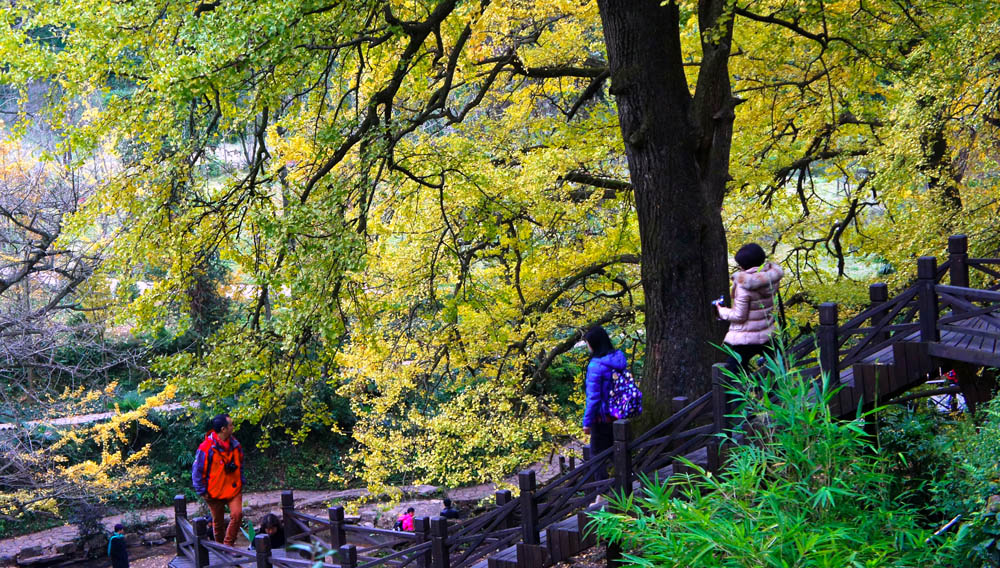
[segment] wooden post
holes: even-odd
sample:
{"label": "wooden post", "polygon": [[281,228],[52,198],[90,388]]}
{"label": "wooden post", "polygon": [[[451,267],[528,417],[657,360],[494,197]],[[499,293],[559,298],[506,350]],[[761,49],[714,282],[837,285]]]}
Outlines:
{"label": "wooden post", "polygon": [[925,342],[939,342],[940,336],[937,325],[938,309],[938,302],[935,288],[937,267],[936,258],[926,256],[918,258],[918,277],[919,295],[918,300],[920,324],[920,341]]}
{"label": "wooden post", "polygon": [[[508,490],[500,490],[495,493],[496,504],[498,509],[511,502],[512,498],[512,493]],[[506,529],[515,527],[512,514],[507,514],[500,524],[500,529]]]}
{"label": "wooden post", "polygon": [[[429,517],[425,516],[414,519],[414,530],[417,544],[423,544],[428,542],[432,542],[431,521]],[[430,568],[432,564],[432,553],[430,549],[421,554],[417,561],[418,568]]]}
{"label": "wooden post", "polygon": [[342,568],[356,568],[358,564],[357,551],[355,545],[345,545],[338,548],[339,563]]}
{"label": "wooden post", "polygon": [[195,529],[195,568],[206,568],[209,564],[209,550],[202,544],[203,540],[207,540],[207,522],[205,518],[200,518],[195,521],[194,527]]}
{"label": "wooden post", "polygon": [[330,523],[330,546],[334,549],[338,549],[347,544],[345,525],[345,515],[343,506],[336,506],[328,508],[328,516]]}
{"label": "wooden post", "polygon": [[271,544],[269,535],[265,534],[259,534],[254,537],[253,546],[256,556],[256,563],[255,568],[271,568],[270,556],[271,552]]}
{"label": "wooden post", "polygon": [[575,470],[576,468],[576,456],[574,455],[570,455],[569,460],[569,466],[570,470]]}
{"label": "wooden post", "polygon": [[[836,303],[826,302],[819,305],[819,326],[817,330],[817,340],[820,353],[819,360],[821,371],[829,376],[830,383],[833,387],[840,382],[839,367],[839,341],[837,328],[838,322],[838,307]],[[818,380],[822,380],[821,376]]]}
{"label": "wooden post", "polygon": [[580,546],[581,550],[596,545],[597,542],[595,533],[591,528],[591,522],[587,512],[581,511],[577,513],[577,526],[580,537]]}
{"label": "wooden post", "polygon": [[281,505],[284,529],[286,541],[298,533],[295,529],[296,525],[293,518],[294,508],[294,495],[292,490],[284,490],[281,495]]}
{"label": "wooden post", "polygon": [[954,286],[969,287],[969,268],[967,263],[968,259],[967,249],[968,245],[968,240],[966,235],[954,235],[948,238],[948,248],[950,264],[949,271],[950,285]]}
{"label": "wooden post", "polygon": [[616,420],[613,425],[613,449],[614,453],[613,457],[615,470],[615,475],[614,486],[617,490],[626,495],[631,494],[632,490],[632,460],[629,445],[631,435],[629,420]]}
{"label": "wooden post", "polygon": [[531,470],[525,470],[518,473],[518,478],[520,491],[522,540],[525,544],[536,545],[540,544],[540,537],[538,523],[538,509],[534,494],[536,487],[535,471]]}
{"label": "wooden post", "polygon": [[565,456],[561,455],[560,455],[558,460],[559,466],[559,471],[561,475],[567,471],[566,458]]}
{"label": "wooden post", "polygon": [[448,519],[441,517],[435,517],[431,518],[432,560],[433,568],[449,568],[450,564],[449,552],[447,543],[448,527]]}
{"label": "wooden post", "polygon": [[[869,300],[870,298],[869,308],[876,308],[885,304],[888,300],[888,289],[886,283],[876,283],[869,286]],[[886,320],[888,314],[878,314],[871,317],[868,324],[872,327],[876,327],[884,321],[888,324]],[[888,340],[890,336],[889,332],[886,330],[881,332],[872,340],[874,344],[878,344]]]}
{"label": "wooden post", "polygon": [[[727,428],[726,417],[728,411],[725,381],[725,365],[717,362],[712,369],[712,405],[714,433],[721,434]],[[721,465],[721,438],[711,440],[707,446],[707,466],[710,471],[717,471]],[[674,472],[679,472],[676,463]]]}
{"label": "wooden post", "polygon": [[[613,461],[615,470],[614,489],[622,495],[626,496],[632,494],[632,460],[629,448],[630,436],[630,429],[628,420],[616,420],[613,425]],[[620,545],[608,543],[606,553],[606,558],[609,568],[621,566],[621,550]]]}
{"label": "wooden post", "polygon": [[671,398],[672,410],[673,414],[678,412],[687,406],[689,402],[689,398],[684,396],[680,396]]}
{"label": "wooden post", "polygon": [[558,537],[559,532],[557,528],[554,524],[551,524],[546,527],[546,539],[550,562],[554,564],[559,562],[568,555],[561,545],[559,535]]}
{"label": "wooden post", "polygon": [[186,499],[184,495],[176,495],[174,499],[175,527],[176,552],[178,557],[182,557],[183,552],[182,551],[184,539],[184,534],[181,528],[181,520],[187,518],[186,507]]}

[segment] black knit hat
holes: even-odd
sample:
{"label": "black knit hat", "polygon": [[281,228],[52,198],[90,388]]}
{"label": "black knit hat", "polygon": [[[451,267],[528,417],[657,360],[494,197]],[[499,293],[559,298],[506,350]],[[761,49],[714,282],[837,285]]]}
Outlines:
{"label": "black knit hat", "polygon": [[741,247],[734,258],[738,265],[744,270],[760,266],[766,261],[766,255],[761,246],[755,243],[750,243]]}

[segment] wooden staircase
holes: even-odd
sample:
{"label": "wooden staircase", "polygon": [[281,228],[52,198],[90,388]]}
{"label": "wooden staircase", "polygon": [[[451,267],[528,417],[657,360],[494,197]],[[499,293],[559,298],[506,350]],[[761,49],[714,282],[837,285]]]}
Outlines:
{"label": "wooden staircase", "polygon": [[902,342],[891,345],[891,358],[854,364],[849,371],[841,376],[840,389],[831,404],[831,410],[834,415],[841,418],[851,418],[860,408],[864,411],[869,410],[877,403],[885,403],[926,382],[929,375],[936,373],[936,367],[929,353],[928,344],[919,342]]}
{"label": "wooden staircase", "polygon": [[574,516],[548,526],[542,534],[539,545],[529,545],[521,543],[490,556],[486,561],[476,564],[474,568],[522,568],[526,566],[546,566],[564,561],[596,545],[597,541],[593,534],[587,534],[586,527],[588,520],[587,513],[604,505],[595,505],[584,511],[579,512]]}

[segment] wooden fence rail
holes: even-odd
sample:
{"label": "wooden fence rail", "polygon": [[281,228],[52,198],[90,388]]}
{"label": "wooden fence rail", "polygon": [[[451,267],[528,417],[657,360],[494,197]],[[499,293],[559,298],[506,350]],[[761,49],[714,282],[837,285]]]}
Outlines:
{"label": "wooden fence rail", "polygon": [[[717,369],[717,388],[696,400],[635,441],[631,440],[628,421],[621,420],[614,423],[614,446],[594,456],[539,489],[532,469],[518,474],[520,496],[513,498],[508,490],[496,493],[497,507],[490,512],[471,519],[452,532],[446,519],[436,517],[415,519],[416,532],[401,532],[346,524],[342,507],[331,507],[326,518],[295,511],[293,491],[282,493],[282,508],[287,543],[314,544],[328,550],[343,550],[349,541],[366,543],[365,549],[352,548],[351,557],[359,563],[354,568],[419,566],[423,568],[463,568],[479,562],[489,554],[518,543],[526,556],[539,556],[544,528],[585,508],[599,496],[613,490],[628,493],[639,474],[652,474],[671,465],[675,459],[699,447],[708,446],[711,466],[719,467],[718,444],[712,444],[712,437],[725,429],[726,392]],[[179,528],[178,553],[198,568],[219,568],[251,561],[255,567],[306,566],[305,560],[273,556],[268,538],[256,538],[254,551],[239,550],[209,541],[207,537],[190,539],[184,527],[188,520],[178,512],[186,510],[184,496],[177,496],[175,502],[176,522]],[[235,558],[214,564],[200,563],[196,557],[210,551]],[[607,475],[611,465],[616,473],[612,478]],[[388,551],[383,557],[374,554]]]}

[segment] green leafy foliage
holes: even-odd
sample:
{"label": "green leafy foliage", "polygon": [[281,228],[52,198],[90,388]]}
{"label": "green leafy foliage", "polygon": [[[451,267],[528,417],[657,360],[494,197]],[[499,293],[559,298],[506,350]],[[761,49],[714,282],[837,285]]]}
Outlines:
{"label": "green leafy foliage", "polygon": [[946,516],[982,510],[989,496],[1000,494],[1000,462],[997,458],[997,450],[1000,446],[1000,399],[995,399],[987,405],[978,409],[974,420],[964,421],[951,438],[951,444],[946,447],[944,458],[949,467],[944,475],[936,476],[933,484],[935,501]]}
{"label": "green leafy foliage", "polygon": [[[286,489],[332,489],[343,488],[344,469],[343,456],[349,447],[349,438],[320,430],[312,432],[303,444],[294,445],[285,435],[270,439],[268,444],[262,443],[265,435],[261,428],[245,424],[235,434],[243,446],[246,456],[246,491],[253,492]],[[112,505],[124,508],[161,507],[172,500],[175,495],[182,494],[192,501],[197,499],[191,484],[191,468],[196,447],[203,440],[207,428],[201,419],[185,415],[159,416],[152,417],[159,429],[138,428],[132,434],[130,441],[132,445],[149,445],[150,449],[147,461],[150,471],[145,482],[112,495],[109,500]],[[90,454],[82,454],[74,459],[86,459]]]}
{"label": "green leafy foliage", "polygon": [[974,516],[971,523],[963,526],[960,533],[965,539],[967,554],[961,559],[979,564],[985,567],[995,568],[1000,566],[1000,507],[992,500],[989,508]]}
{"label": "green leafy foliage", "polygon": [[886,454],[899,456],[893,471],[896,483],[908,491],[909,502],[922,507],[922,513],[931,522],[941,525],[957,516],[961,516],[959,535],[952,555],[958,565],[1000,566],[1000,522],[997,517],[1000,506],[996,495],[1000,494],[1000,462],[997,458],[997,449],[1000,445],[1000,397],[979,409],[976,415],[953,415],[931,410],[925,405],[914,405],[909,408],[888,412],[878,437]]}
{"label": "green leafy foliage", "polygon": [[645,479],[639,494],[611,499],[611,509],[593,514],[593,525],[598,535],[621,543],[631,552],[625,555],[629,566],[721,567],[918,566],[932,566],[940,560],[943,548],[922,545],[929,532],[921,526],[918,511],[893,493],[888,464],[863,429],[863,417],[849,421],[834,420],[826,403],[834,393],[824,382],[816,393],[814,383],[776,361],[768,361],[769,374],[762,379],[736,378],[731,393],[741,404],[734,423],[746,426],[746,441],[730,449],[725,466],[715,475],[703,471],[662,481]]}

